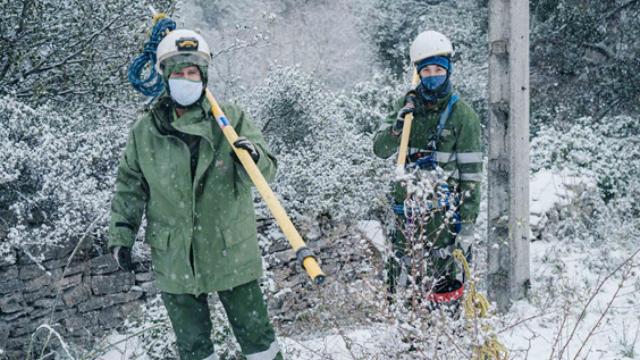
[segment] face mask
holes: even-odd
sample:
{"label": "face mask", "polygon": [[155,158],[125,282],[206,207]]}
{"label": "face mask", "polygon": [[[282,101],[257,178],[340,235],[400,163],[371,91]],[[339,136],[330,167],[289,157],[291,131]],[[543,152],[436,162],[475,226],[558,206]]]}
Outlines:
{"label": "face mask", "polygon": [[178,104],[185,107],[193,104],[199,99],[202,94],[203,88],[203,83],[200,81],[193,81],[181,78],[170,78],[168,81],[169,86],[170,94],[173,100]]}
{"label": "face mask", "polygon": [[430,91],[433,91],[437,89],[446,82],[448,76],[444,75],[439,75],[437,76],[422,77],[421,80],[422,86],[426,89]]}

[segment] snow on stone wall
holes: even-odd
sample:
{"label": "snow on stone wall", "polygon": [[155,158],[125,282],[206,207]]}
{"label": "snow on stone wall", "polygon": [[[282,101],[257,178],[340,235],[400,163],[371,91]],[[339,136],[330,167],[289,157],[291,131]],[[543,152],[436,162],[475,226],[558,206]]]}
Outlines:
{"label": "snow on stone wall", "polygon": [[[31,256],[18,252],[14,264],[4,264],[0,269],[3,276],[0,280],[0,349],[5,349],[5,355],[11,359],[24,359],[33,334],[36,333],[34,351],[41,351],[41,344],[48,334],[46,330],[35,331],[40,325],[48,324],[68,341],[81,346],[89,346],[94,339],[121,325],[126,316],[133,313],[144,299],[158,292],[152,284],[152,275],[147,264],[140,264],[136,274],[119,271],[117,265],[110,255],[93,254],[91,247],[78,251],[69,263],[68,259],[75,247],[70,243],[66,246],[54,245],[41,248],[41,252],[35,254],[44,261],[33,262]],[[54,339],[53,347],[59,346]]]}

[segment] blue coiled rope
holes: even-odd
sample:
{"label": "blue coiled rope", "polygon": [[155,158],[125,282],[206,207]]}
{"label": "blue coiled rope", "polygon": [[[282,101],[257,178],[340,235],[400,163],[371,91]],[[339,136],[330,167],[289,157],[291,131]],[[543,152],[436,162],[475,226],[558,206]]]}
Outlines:
{"label": "blue coiled rope", "polygon": [[[153,27],[149,41],[145,43],[143,53],[139,56],[135,58],[128,68],[128,79],[136,91],[150,97],[155,97],[161,94],[164,89],[164,83],[161,75],[157,72],[155,67],[157,59],[156,54],[157,47],[160,42],[168,32],[175,30],[177,24],[172,19],[164,17],[158,20]],[[147,64],[149,64],[151,70],[147,78],[143,80],[142,74]]]}

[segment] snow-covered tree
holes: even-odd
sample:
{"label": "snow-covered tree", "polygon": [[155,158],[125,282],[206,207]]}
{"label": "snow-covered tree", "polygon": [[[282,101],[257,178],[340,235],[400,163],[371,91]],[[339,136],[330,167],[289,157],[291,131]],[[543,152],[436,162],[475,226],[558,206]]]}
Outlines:
{"label": "snow-covered tree", "polygon": [[604,116],[639,112],[640,91],[637,85],[640,80],[640,21],[640,3],[636,1],[553,0],[536,0],[530,2],[531,12],[531,52],[533,112],[539,116],[533,117],[534,125],[553,122],[558,118],[592,116],[595,121],[601,121]]}
{"label": "snow-covered tree", "polygon": [[487,14],[479,2],[475,0],[455,1],[442,1],[434,0],[428,1],[410,0],[392,1],[376,0],[368,13],[361,20],[361,28],[373,46],[380,62],[396,76],[401,76],[406,73],[409,63],[409,47],[414,38],[421,32],[427,30],[435,30],[446,34],[454,44],[457,55],[456,60],[468,61],[481,64],[486,63],[486,57],[479,57],[486,49]]}
{"label": "snow-covered tree", "polygon": [[47,0],[41,1],[27,0],[1,1],[3,18],[0,27],[0,94],[10,94],[20,101],[32,105],[50,103],[58,108],[64,108],[67,115],[82,115],[96,108],[96,114],[124,107],[122,102],[131,98],[133,92],[127,81],[126,71],[132,57],[141,51],[149,22],[150,14],[147,6],[152,3],[156,8],[170,10],[172,1],[166,0],[133,2],[121,0],[101,2],[81,0],[59,1]]}

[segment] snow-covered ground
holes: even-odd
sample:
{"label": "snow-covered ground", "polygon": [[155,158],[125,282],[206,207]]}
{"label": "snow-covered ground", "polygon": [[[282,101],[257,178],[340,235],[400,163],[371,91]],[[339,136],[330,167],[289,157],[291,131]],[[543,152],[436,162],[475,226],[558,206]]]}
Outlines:
{"label": "snow-covered ground", "polygon": [[[516,302],[509,313],[497,316],[493,324],[499,340],[510,349],[510,359],[629,359],[640,358],[639,340],[640,336],[640,279],[637,262],[627,260],[633,255],[632,251],[614,241],[598,247],[579,242],[543,239],[530,243],[532,287],[529,294],[529,300]],[[382,359],[395,356],[387,352],[402,344],[395,323],[382,323],[373,326],[332,329],[322,334],[300,337],[280,337],[281,345],[289,358],[305,360],[336,359]],[[579,187],[594,186],[592,179],[573,177],[563,173],[540,171],[531,178],[531,227],[544,226],[547,213],[558,207],[568,205]],[[105,360],[146,359],[139,348],[137,340],[134,336],[99,358]],[[386,250],[384,232],[380,224],[374,221],[361,221],[359,225],[361,233],[369,239],[383,255]],[[122,335],[113,335],[108,341],[114,343],[123,340]]]}
{"label": "snow-covered ground", "polygon": [[[362,329],[349,329],[343,334],[331,334],[306,340],[298,340],[286,337],[280,337],[280,344],[289,359],[310,360],[343,359],[359,359],[358,354],[366,354],[371,357],[384,358],[381,350],[377,345],[381,343],[390,343],[394,338],[394,332],[392,328],[381,326]],[[136,338],[126,339],[121,335],[112,335],[109,339],[112,343],[123,342],[118,344],[109,352],[98,358],[98,360],[127,360],[131,359],[148,360],[149,358],[141,353]]]}
{"label": "snow-covered ground", "polygon": [[[528,352],[528,359],[549,358],[607,359],[638,358],[640,351],[637,344],[640,327],[640,310],[637,268],[625,267],[610,277],[606,277],[615,271],[596,267],[592,259],[604,256],[600,249],[586,250],[578,246],[538,241],[531,244],[532,302],[522,301],[516,303],[504,320],[508,325],[500,336],[506,345],[514,352],[515,358],[525,358]],[[622,263],[621,259],[632,254],[622,253],[612,257],[615,264]],[[558,356],[561,351],[566,353],[564,357]]]}
{"label": "snow-covered ground", "polygon": [[544,228],[548,220],[547,215],[555,206],[564,206],[569,205],[570,201],[577,196],[577,191],[586,188],[595,189],[596,185],[595,179],[591,178],[574,176],[565,171],[554,172],[547,169],[543,169],[531,176],[530,187],[530,222],[532,229]]}

